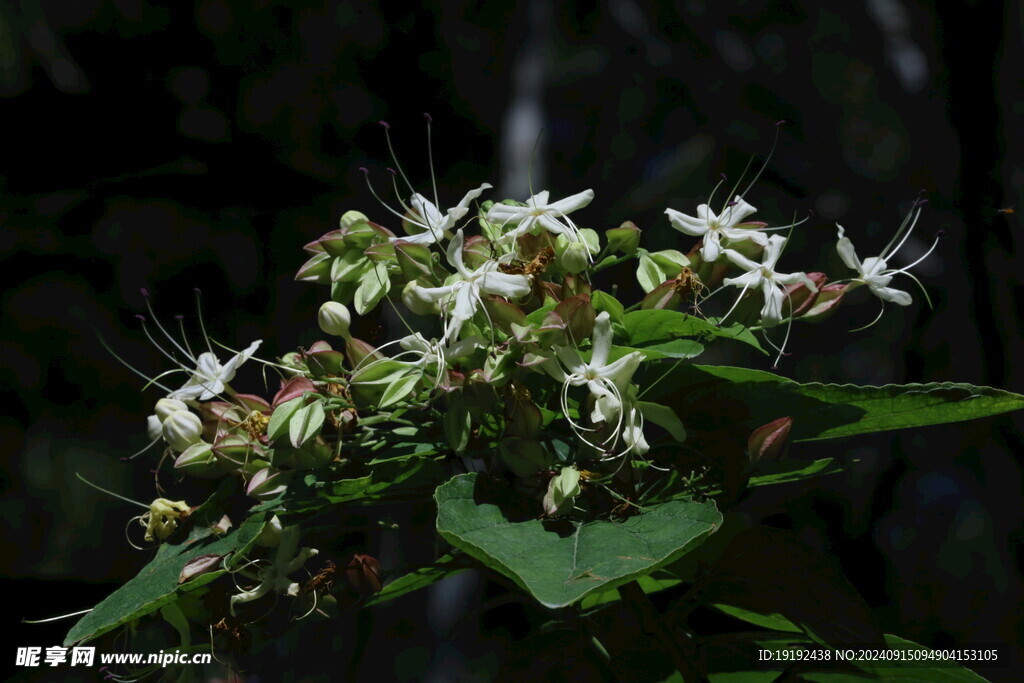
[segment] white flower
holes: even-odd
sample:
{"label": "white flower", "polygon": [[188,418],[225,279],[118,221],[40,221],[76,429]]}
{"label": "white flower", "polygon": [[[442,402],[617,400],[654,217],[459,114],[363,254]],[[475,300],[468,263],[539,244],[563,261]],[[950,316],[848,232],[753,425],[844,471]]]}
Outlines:
{"label": "white flower", "polygon": [[486,190],[493,186],[488,183],[483,183],[477,188],[468,192],[456,206],[447,210],[446,215],[442,215],[437,206],[422,195],[417,192],[410,197],[411,211],[404,216],[404,220],[424,230],[416,234],[390,238],[391,243],[398,240],[420,244],[431,244],[438,243],[468,213],[470,203],[477,198]]}
{"label": "white flower", "polygon": [[[901,269],[889,268],[887,263],[907,240],[920,214],[920,208],[907,216],[897,233],[879,256],[866,258],[860,261],[849,238],[845,237],[843,227],[837,224],[838,232],[837,251],[844,264],[858,273],[857,277],[852,280],[850,288],[863,284],[868,286],[870,291],[884,302],[891,302],[904,307],[913,301],[909,293],[888,286],[896,274],[904,274],[920,284],[908,271],[933,252],[938,242],[938,238],[924,255],[911,264]],[[900,236],[905,226],[909,226],[901,240]]]}
{"label": "white flower", "polygon": [[223,392],[227,383],[233,379],[238,368],[252,356],[260,345],[262,340],[257,340],[244,350],[234,356],[222,365],[219,360],[211,351],[202,353],[195,360],[196,368],[191,377],[181,388],[170,393],[168,398],[181,400],[196,399],[203,401],[208,400]]}
{"label": "white flower", "polygon": [[448,262],[456,270],[457,279],[450,284],[439,287],[413,287],[409,295],[428,302],[439,301],[444,311],[450,309],[449,318],[446,322],[444,340],[457,339],[463,323],[472,318],[481,300],[482,294],[495,294],[511,300],[528,294],[530,290],[529,280],[525,275],[508,274],[498,271],[499,262],[490,259],[474,271],[469,271],[465,266],[461,255],[465,239],[461,228],[449,244],[447,251]]}
{"label": "white flower", "polygon": [[803,273],[782,274],[775,271],[775,266],[787,241],[783,236],[773,236],[769,238],[760,265],[735,251],[726,249],[724,253],[729,260],[747,272],[739,277],[723,279],[724,284],[743,287],[744,291],[750,288],[761,288],[765,301],[761,314],[762,324],[766,327],[777,325],[783,318],[782,312],[785,286],[801,282],[807,286],[810,291],[817,292],[817,286]]}
{"label": "white flower", "polygon": [[[609,313],[605,311],[597,316],[592,339],[592,353],[590,362],[585,362],[575,348],[556,346],[554,350],[565,369],[561,401],[563,413],[568,416],[568,390],[570,386],[587,386],[595,400],[590,419],[595,423],[602,422],[614,426],[610,447],[614,448],[620,435],[626,438],[627,449],[638,448],[643,440],[642,431],[637,437],[636,428],[642,429],[642,420],[633,402],[629,400],[631,378],[645,357],[639,352],[632,352],[611,363],[607,362],[613,337]],[[580,438],[589,443],[581,432],[583,428],[570,420],[571,426]],[[645,453],[647,447],[644,441],[642,448]],[[607,444],[589,444],[600,447]]]}
{"label": "white flower", "polygon": [[497,203],[493,205],[487,213],[486,220],[502,226],[513,225],[518,226],[504,235],[504,240],[511,241],[528,232],[538,225],[556,235],[565,235],[570,242],[582,241],[579,229],[566,215],[588,205],[594,198],[594,191],[589,189],[549,204],[549,191],[543,191],[529,198],[526,202],[527,206],[513,206]]}
{"label": "white flower", "polygon": [[720,244],[723,237],[730,241],[751,240],[762,246],[768,245],[768,238],[762,233],[749,227],[741,227],[745,218],[757,210],[738,194],[734,201],[727,205],[720,215],[716,215],[707,204],[698,205],[696,218],[670,208],[665,212],[674,228],[688,235],[704,238],[700,256],[707,262],[715,262],[725,248]]}

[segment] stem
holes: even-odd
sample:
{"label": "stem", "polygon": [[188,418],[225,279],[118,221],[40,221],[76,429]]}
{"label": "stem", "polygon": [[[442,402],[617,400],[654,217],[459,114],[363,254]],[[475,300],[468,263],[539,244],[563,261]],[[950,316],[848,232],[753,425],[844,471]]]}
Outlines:
{"label": "stem", "polygon": [[688,633],[684,640],[676,641],[649,597],[635,580],[617,588],[624,603],[628,605],[641,620],[642,628],[648,633],[655,636],[662,650],[670,659],[684,681],[691,682],[701,680],[693,663],[695,655]]}
{"label": "stem", "polygon": [[635,255],[631,254],[627,255],[623,255],[610,260],[606,258],[605,260],[600,262],[593,267],[592,271],[595,273],[624,261],[634,258]]}

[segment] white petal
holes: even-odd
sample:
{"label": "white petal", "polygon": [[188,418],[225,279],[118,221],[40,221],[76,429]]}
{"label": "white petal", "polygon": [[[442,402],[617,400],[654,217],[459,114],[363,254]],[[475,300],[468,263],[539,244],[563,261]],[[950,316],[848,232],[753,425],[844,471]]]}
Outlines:
{"label": "white petal", "polygon": [[590,363],[591,367],[600,367],[605,365],[610,351],[613,333],[611,329],[610,314],[606,311],[602,311],[596,318],[592,339],[593,351]]}
{"label": "white petal", "polygon": [[244,350],[230,359],[222,368],[220,375],[224,382],[229,382],[233,378],[238,367],[245,362],[249,360],[262,343],[261,340],[256,340]]}
{"label": "white petal", "polygon": [[727,278],[723,279],[723,284],[733,286],[744,288],[750,288],[759,286],[763,280],[760,270],[753,270],[734,278]]}
{"label": "white petal", "polygon": [[676,210],[669,208],[665,212],[668,216],[671,224],[674,228],[686,234],[693,236],[700,236],[705,234],[708,230],[707,221],[684,214]]}
{"label": "white petal", "polygon": [[[586,366],[576,349],[570,347],[558,346],[553,347],[559,361],[574,375],[581,376],[586,370]],[[586,383],[586,379],[580,377],[576,378],[568,378],[564,381],[569,381],[572,385],[577,386]]]}
{"label": "white petal", "polygon": [[743,222],[743,219],[756,211],[756,208],[749,204],[740,196],[736,196],[733,206],[727,206],[723,211],[720,218],[720,222],[726,227],[731,227]]}
{"label": "white petal", "polygon": [[452,317],[457,320],[467,320],[471,318],[476,310],[478,302],[476,288],[474,284],[469,282],[464,282],[457,295],[455,306]]}
{"label": "white petal", "polygon": [[722,252],[719,233],[716,231],[709,231],[705,234],[703,244],[701,248],[701,257],[705,262],[710,263],[717,261]]}
{"label": "white petal", "polygon": [[490,208],[486,216],[486,221],[500,225],[508,223],[513,224],[518,223],[530,214],[531,210],[529,207],[512,206],[505,204],[495,203]]}
{"label": "white petal", "polygon": [[726,249],[723,254],[733,263],[745,271],[750,272],[756,272],[760,276],[761,264],[756,263],[745,256],[734,250]]}
{"label": "white petal", "polygon": [[450,264],[458,273],[464,277],[469,277],[470,275],[463,263],[462,252],[464,241],[464,235],[461,228],[452,239],[447,249],[447,258]]}
{"label": "white petal", "polygon": [[548,205],[549,191],[545,190],[533,196],[526,202],[531,209],[544,208]]}
{"label": "white petal", "polygon": [[886,287],[877,287],[869,285],[870,290],[884,301],[891,302],[901,306],[906,306],[912,304],[912,298],[910,294],[904,291]]}
{"label": "white petal", "polygon": [[564,215],[584,207],[592,201],[595,196],[593,190],[589,189],[584,191],[557,201],[552,204],[548,205],[547,209],[557,215]]}
{"label": "white petal", "polygon": [[782,304],[784,296],[782,290],[767,280],[763,284],[762,289],[765,299],[765,303],[761,313],[762,324],[766,327],[770,327],[778,324],[782,319]]}
{"label": "white petal", "polygon": [[639,352],[633,352],[622,357],[610,364],[603,366],[599,371],[601,376],[615,382],[618,386],[622,386],[628,383],[644,358],[643,354]]}
{"label": "white petal", "polygon": [[422,221],[421,225],[428,228],[428,232],[439,232],[444,219],[439,210],[433,203],[420,194],[416,193],[411,196],[410,201],[411,208],[419,216]]}
{"label": "white petal", "polygon": [[449,285],[438,287],[423,287],[416,284],[409,290],[409,295],[424,303],[432,303],[448,297],[458,290],[464,283],[464,281],[459,281]]}
{"label": "white petal", "polygon": [[779,235],[774,235],[769,238],[762,260],[762,265],[773,271],[788,240],[784,237]]}
{"label": "white petal", "polygon": [[496,294],[509,299],[515,299],[530,293],[529,279],[523,275],[509,274],[491,271],[484,274],[478,281],[480,290],[489,294]]}
{"label": "white petal", "polygon": [[858,273],[862,273],[862,266],[860,261],[856,254],[854,247],[849,239],[845,237],[843,228],[837,224],[839,232],[839,238],[836,246],[837,252],[843,262],[847,267],[857,271]]}

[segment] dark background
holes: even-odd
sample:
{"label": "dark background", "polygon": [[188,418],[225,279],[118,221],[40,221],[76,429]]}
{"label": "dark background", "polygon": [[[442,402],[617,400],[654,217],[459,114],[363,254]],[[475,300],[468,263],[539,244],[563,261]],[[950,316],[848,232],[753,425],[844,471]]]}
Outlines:
{"label": "dark background", "polygon": [[[393,197],[384,167],[392,165],[378,120],[390,121],[399,157],[421,192],[430,187],[423,111],[434,115],[434,160],[444,207],[486,180],[497,187],[491,197],[525,199],[531,154],[533,187],[562,196],[593,187],[597,199],[573,218],[599,231],[633,219],[651,248],[689,248],[662,215],[667,205],[691,214],[723,172],[736,179],[749,158],[767,154],[779,120],[786,120],[770,167],[747,197],[772,224],[810,215],[794,235],[782,268],[845,273],[833,250],[836,220],[844,224],[864,258],[882,247],[921,189],[930,200],[898,266],[922,254],[939,228],[946,234],[936,253],[916,270],[935,303],[891,311],[872,329],[850,334],[878,311],[866,297],[821,327],[797,327],[778,372],[802,381],[871,383],[956,380],[1022,391],[1020,214],[1011,212],[1021,194],[1022,9],[1013,2],[938,3],[874,0],[824,7],[812,2],[549,3],[485,4],[455,0],[408,9],[369,3],[204,2],[171,8],[133,0],[25,1],[0,5],[0,248],[4,334],[0,337],[2,574],[10,619],[37,618],[87,608],[136,573],[149,556],[126,547],[122,531],[134,509],[77,483],[75,472],[127,496],[152,498],[154,456],[126,465],[117,460],[145,446],[145,420],[158,396],[102,349],[100,335],[124,358],[152,376],[168,369],[132,317],[145,305],[139,288],[149,287],[162,320],[181,313],[197,339],[192,289],[201,286],[210,335],[237,349],[260,337],[264,357],[316,340],[315,310],[328,291],[291,279],[304,258],[300,246],[334,227],[344,210],[356,209],[387,222],[356,169],[368,165],[379,192]],[[763,493],[772,521],[839,559],[889,632],[936,646],[994,644],[1017,663],[1021,660],[1022,471],[1019,416],[802,446],[794,454],[857,456],[861,464],[800,497]],[[474,615],[449,633],[463,606],[481,600],[478,586],[411,599],[344,628],[362,632],[368,654],[348,673],[405,680],[489,677],[520,635],[513,626]],[[16,625],[4,659],[19,645],[56,645],[71,622],[42,626]],[[387,559],[403,541],[366,538],[367,549]],[[260,392],[259,373],[247,367],[238,386]],[[765,359],[719,356],[709,360],[767,366]]]}

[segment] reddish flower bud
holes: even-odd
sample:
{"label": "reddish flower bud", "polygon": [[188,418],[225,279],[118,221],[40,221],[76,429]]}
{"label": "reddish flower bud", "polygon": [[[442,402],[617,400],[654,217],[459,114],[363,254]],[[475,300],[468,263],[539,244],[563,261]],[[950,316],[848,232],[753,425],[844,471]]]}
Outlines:
{"label": "reddish flower bud", "polygon": [[281,404],[309,392],[316,392],[316,387],[312,381],[307,378],[300,376],[296,376],[286,382],[283,382],[281,388],[274,397],[272,405],[276,407]]}
{"label": "reddish flower bud", "polygon": [[811,292],[804,283],[800,282],[786,286],[783,301],[787,303],[786,313],[795,317],[799,317],[808,311],[814,304],[822,288],[829,281],[825,273],[813,272],[806,275],[817,286],[818,292]]}
{"label": "reddish flower bud", "polygon": [[763,460],[770,460],[778,458],[786,445],[793,422],[793,417],[782,417],[754,430],[748,440],[747,451],[750,462],[757,462]]}
{"label": "reddish flower bud", "polygon": [[380,577],[380,562],[374,557],[363,554],[354,554],[348,563],[345,571],[347,579],[351,586],[362,593],[379,593],[383,587]]}

